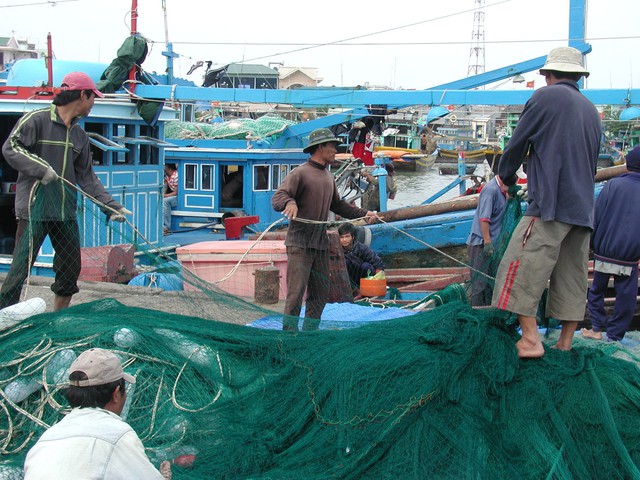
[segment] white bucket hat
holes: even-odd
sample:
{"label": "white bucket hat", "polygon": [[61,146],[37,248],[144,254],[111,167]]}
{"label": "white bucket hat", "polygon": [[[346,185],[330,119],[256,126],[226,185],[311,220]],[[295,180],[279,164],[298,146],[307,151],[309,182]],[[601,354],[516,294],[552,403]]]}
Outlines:
{"label": "white bucket hat", "polygon": [[587,77],[591,74],[583,67],[583,58],[580,51],[572,47],[559,47],[552,50],[548,55],[544,66],[540,70],[541,73],[545,71],[555,71],[571,73],[580,73]]}

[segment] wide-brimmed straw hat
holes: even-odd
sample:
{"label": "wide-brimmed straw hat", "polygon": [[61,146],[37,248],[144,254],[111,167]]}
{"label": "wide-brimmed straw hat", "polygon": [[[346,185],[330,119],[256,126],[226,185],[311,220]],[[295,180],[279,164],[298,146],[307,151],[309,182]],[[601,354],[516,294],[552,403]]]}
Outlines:
{"label": "wide-brimmed straw hat", "polygon": [[338,138],[336,138],[332,131],[326,128],[323,128],[312,131],[309,136],[309,143],[307,147],[302,151],[307,154],[313,146],[331,142],[334,143],[341,144],[343,141]]}

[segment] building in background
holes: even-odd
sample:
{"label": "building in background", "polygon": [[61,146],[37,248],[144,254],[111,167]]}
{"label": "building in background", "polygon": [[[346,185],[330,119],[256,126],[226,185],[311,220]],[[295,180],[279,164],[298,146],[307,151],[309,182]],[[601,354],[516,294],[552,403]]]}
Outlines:
{"label": "building in background", "polygon": [[0,72],[4,72],[13,64],[18,60],[25,59],[35,59],[44,56],[44,50],[36,49],[35,44],[29,43],[27,39],[12,37],[0,37]]}
{"label": "building in background", "polygon": [[218,87],[223,88],[270,89],[279,89],[279,75],[277,71],[264,65],[256,64],[248,64],[232,63],[227,66],[226,69],[218,81]]}
{"label": "building in background", "polygon": [[281,66],[278,68],[280,89],[286,89],[304,87],[317,87],[324,78],[318,76],[318,69],[313,67],[289,67]]}

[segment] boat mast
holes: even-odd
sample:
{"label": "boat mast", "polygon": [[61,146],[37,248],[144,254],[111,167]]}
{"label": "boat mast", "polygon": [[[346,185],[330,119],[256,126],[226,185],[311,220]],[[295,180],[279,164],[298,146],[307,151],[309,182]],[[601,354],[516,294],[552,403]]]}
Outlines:
{"label": "boat mast", "polygon": [[[138,34],[137,27],[138,11],[137,13],[138,4],[138,0],[132,0],[131,13],[131,28],[130,26],[132,36]],[[131,91],[135,91],[135,83],[137,71],[137,65],[134,64],[129,72],[129,76],[128,78],[131,82]]]}
{"label": "boat mast", "polygon": [[[586,44],[586,32],[587,4],[588,0],[570,0],[569,33],[568,46],[576,48]],[[581,90],[584,86],[585,81],[584,77],[580,79],[579,83]],[[586,67],[587,61],[586,56],[583,52],[583,63]]]}
{"label": "boat mast", "polygon": [[168,27],[167,13],[166,0],[162,0],[162,7],[164,16],[165,38],[166,51],[161,53],[167,58],[167,84],[172,86],[173,82],[173,60],[177,55],[173,51],[173,45],[169,42]]}

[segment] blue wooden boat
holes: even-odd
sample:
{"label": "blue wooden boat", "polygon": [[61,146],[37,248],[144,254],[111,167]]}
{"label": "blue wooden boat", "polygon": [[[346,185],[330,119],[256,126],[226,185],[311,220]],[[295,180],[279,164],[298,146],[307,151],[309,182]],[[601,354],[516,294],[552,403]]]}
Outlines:
{"label": "blue wooden boat", "polygon": [[[132,220],[140,232],[151,244],[160,245],[162,241],[161,218],[163,171],[165,160],[165,148],[171,144],[164,141],[164,125],[166,121],[175,119],[178,112],[169,108],[162,109],[156,126],[148,126],[137,113],[135,104],[126,99],[111,98],[96,101],[90,116],[81,120],[81,124],[88,134],[91,144],[95,173],[115,199],[134,212]],[[21,60],[16,63],[16,70],[10,75],[6,86],[0,88],[0,127],[2,144],[22,114],[35,109],[48,108],[53,96],[53,89],[46,87],[30,87],[41,74],[41,60]],[[78,210],[82,247],[125,244],[133,235],[130,227],[126,223],[108,228],[97,206],[83,198]],[[0,253],[8,254],[12,252],[15,232],[15,221],[13,213],[14,192],[0,193],[0,245],[9,245]],[[34,273],[42,274],[50,271],[53,255],[53,249],[47,237],[38,257]],[[99,68],[68,62],[54,62],[55,68],[54,84],[59,85],[62,77],[69,72],[83,67],[90,72],[97,72]],[[2,180],[4,184],[15,182],[18,173],[2,160]],[[7,270],[11,258],[5,256],[0,258],[0,267]]]}
{"label": "blue wooden boat", "polygon": [[[221,221],[224,217],[243,215],[259,217],[253,228],[260,231],[281,217],[270,209],[270,199],[288,171],[307,160],[302,148],[311,130],[353,121],[370,114],[366,106],[374,105],[394,109],[418,105],[448,104],[452,105],[475,104],[523,105],[531,94],[531,90],[514,91],[484,90],[475,87],[541,68],[545,60],[545,56],[422,91],[389,91],[336,88],[317,88],[286,90],[265,90],[218,88],[158,84],[136,86],[136,98],[173,102],[228,101],[278,104],[284,103],[305,108],[323,108],[336,106],[352,109],[301,124],[288,126],[275,138],[269,140],[248,138],[243,140],[183,141],[166,137],[165,123],[178,119],[179,111],[170,107],[163,108],[156,126],[149,126],[138,114],[127,93],[96,102],[92,114],[81,122],[92,138],[96,172],[110,192],[134,212],[133,222],[149,243],[160,248],[197,241],[206,235],[225,235]],[[401,230],[412,231],[426,244],[437,246],[460,245],[466,238],[472,213],[445,213],[441,217],[405,219],[395,225]],[[48,104],[53,94],[53,87],[32,87],[33,79],[21,83],[16,74],[0,94],[0,124],[5,136],[24,111]],[[179,203],[172,216],[172,229],[180,233],[163,237],[161,222],[162,169],[165,162],[178,163],[181,182]],[[94,233],[86,246],[112,245],[121,243],[127,230],[110,232],[90,214],[80,219],[83,232]],[[397,231],[383,224],[367,227],[371,234],[373,247],[381,251],[403,251],[407,242],[397,240]],[[589,90],[582,92],[597,104],[617,104],[622,97],[632,103],[640,103],[640,90]],[[65,66],[56,62],[52,79],[39,77],[39,84],[59,84],[61,77],[70,70],[83,69],[95,76],[100,69],[74,63]],[[7,229],[4,238],[11,238],[11,193],[0,198]],[[233,177],[241,186],[229,200],[222,193]],[[590,45],[576,41],[574,46],[584,53],[590,52]],[[3,175],[2,182],[9,184],[16,179],[8,169]],[[572,9],[571,30],[579,24],[573,16],[584,14],[578,9]],[[42,252],[42,259],[52,258],[49,245]],[[571,39],[584,38],[583,32],[575,31]],[[17,62],[15,73],[27,65]],[[346,192],[347,198],[353,199],[358,195]],[[86,211],[96,210],[92,205],[86,204]]]}

